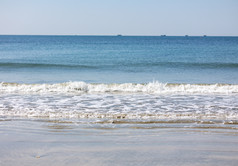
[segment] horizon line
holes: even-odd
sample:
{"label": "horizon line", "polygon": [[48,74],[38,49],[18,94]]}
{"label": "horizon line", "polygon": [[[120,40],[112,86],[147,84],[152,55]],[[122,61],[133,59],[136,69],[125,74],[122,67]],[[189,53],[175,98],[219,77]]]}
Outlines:
{"label": "horizon line", "polygon": [[158,35],[127,35],[119,34],[103,35],[97,34],[99,35],[87,34],[0,34],[0,36],[116,36],[121,37],[126,36],[131,37],[135,36],[134,37],[138,36],[139,38],[139,36],[144,37],[142,36],[146,37],[144,36],[153,37],[238,37],[238,35],[209,35],[203,34],[205,35],[168,35],[164,34]]}

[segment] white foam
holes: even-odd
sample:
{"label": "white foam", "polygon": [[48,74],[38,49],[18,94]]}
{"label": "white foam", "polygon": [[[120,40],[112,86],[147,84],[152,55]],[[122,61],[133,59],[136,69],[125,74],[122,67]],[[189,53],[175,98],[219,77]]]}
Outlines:
{"label": "white foam", "polygon": [[78,94],[87,93],[137,93],[160,94],[170,94],[179,93],[192,94],[197,93],[202,94],[221,93],[223,94],[238,93],[238,85],[220,84],[166,84],[157,82],[153,82],[145,84],[135,84],[131,83],[115,84],[91,84],[83,82],[65,82],[67,83],[47,84],[28,84],[6,83],[0,83],[0,92],[5,93],[80,93]]}
{"label": "white foam", "polygon": [[201,119],[199,120],[207,119],[230,120],[238,120],[238,95],[161,95],[139,94],[93,94],[71,95],[59,95],[45,94],[47,95],[31,94],[2,94],[0,97],[0,116],[12,116],[35,117],[60,118],[94,118],[125,119],[176,119],[174,120],[183,119]]}

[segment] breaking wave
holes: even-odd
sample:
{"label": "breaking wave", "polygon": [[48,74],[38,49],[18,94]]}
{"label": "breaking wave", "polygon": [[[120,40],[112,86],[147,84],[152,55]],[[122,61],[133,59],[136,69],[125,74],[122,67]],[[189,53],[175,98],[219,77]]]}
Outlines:
{"label": "breaking wave", "polygon": [[6,83],[2,82],[0,85],[0,92],[5,93],[80,93],[136,93],[159,94],[181,94],[179,93],[186,94],[205,94],[218,93],[225,94],[238,93],[238,85],[234,84],[178,84],[166,83],[154,82],[143,84],[128,83],[116,84],[93,83],[77,82],[70,82],[51,84],[28,84],[10,83]]}

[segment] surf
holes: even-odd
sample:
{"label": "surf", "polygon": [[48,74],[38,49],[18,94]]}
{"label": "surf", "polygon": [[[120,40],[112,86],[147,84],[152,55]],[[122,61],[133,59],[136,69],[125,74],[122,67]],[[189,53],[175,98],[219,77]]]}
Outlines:
{"label": "surf", "polygon": [[238,84],[203,84],[169,83],[161,83],[157,81],[146,83],[120,83],[122,84],[114,83],[110,84],[102,83],[89,83],[78,81],[80,82],[70,82],[50,84],[34,84],[8,83],[4,82],[0,83],[0,92],[3,93],[67,93],[74,93],[78,94],[89,93],[121,93],[119,94],[128,93],[134,93],[155,94],[210,94],[214,93],[225,94],[229,94],[238,93]]}

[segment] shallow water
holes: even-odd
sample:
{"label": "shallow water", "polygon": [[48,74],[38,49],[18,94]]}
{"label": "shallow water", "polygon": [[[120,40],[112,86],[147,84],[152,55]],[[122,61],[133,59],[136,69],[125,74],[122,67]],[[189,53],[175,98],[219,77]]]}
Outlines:
{"label": "shallow water", "polygon": [[94,94],[72,95],[52,95],[45,94],[41,95],[37,94],[29,94],[25,95],[19,94],[6,94],[0,96],[1,101],[0,104],[0,116],[16,116],[29,118],[33,117],[50,118],[68,118],[77,119],[86,118],[93,119],[98,118],[99,120],[108,119],[118,119],[142,121],[147,120],[175,120],[215,121],[217,120],[234,122],[238,120],[238,95],[162,95],[140,94]]}
{"label": "shallow water", "polygon": [[143,165],[237,165],[238,159],[238,144],[237,140],[238,134],[236,125],[226,124],[227,128],[222,127],[212,128],[202,127],[202,124],[195,125],[190,123],[185,124],[173,123],[169,124],[157,123],[144,124],[98,123],[89,123],[85,121],[78,122],[67,119],[55,120],[36,119],[32,120],[19,119],[10,119],[6,118],[0,120],[0,130],[1,134],[0,141],[0,155],[1,157],[0,164],[10,166],[16,164],[16,160],[19,165],[106,165]]}

